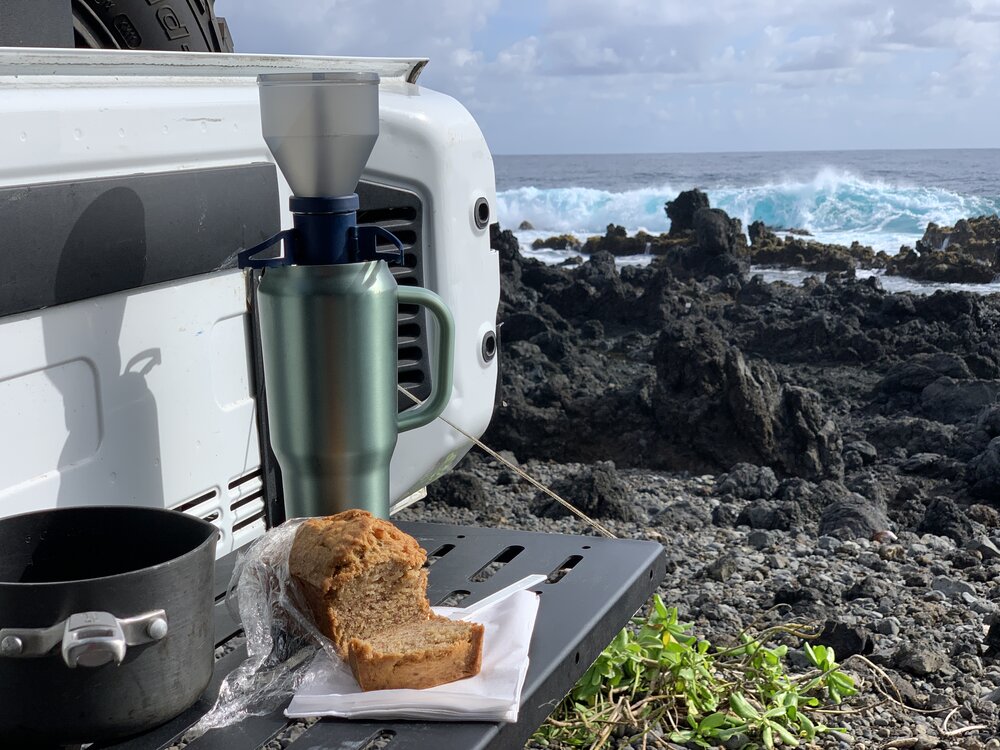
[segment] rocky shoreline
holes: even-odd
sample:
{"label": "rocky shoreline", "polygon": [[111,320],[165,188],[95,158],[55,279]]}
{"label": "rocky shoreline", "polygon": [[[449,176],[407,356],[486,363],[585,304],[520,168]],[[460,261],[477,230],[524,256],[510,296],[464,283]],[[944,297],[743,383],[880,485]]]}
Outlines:
{"label": "rocky shoreline", "polygon": [[[732,253],[756,266],[802,269],[815,272],[849,272],[859,269],[882,269],[887,274],[923,282],[981,284],[993,282],[1000,274],[1000,217],[993,215],[960,220],[954,227],[929,224],[922,238],[913,247],[903,246],[894,256],[854,241],[850,246],[823,243],[809,239],[810,233],[803,229],[769,227],[759,221],[752,222],[744,233],[742,222],[715,210],[727,220]],[[669,255],[678,247],[686,246],[691,231],[702,231],[695,227],[697,211],[710,208],[709,197],[698,189],[684,192],[664,206],[672,227],[668,233],[653,235],[640,231],[630,237],[623,226],[609,224],[604,236],[589,237],[584,242],[569,233],[534,240],[531,248],[563,250],[588,256],[603,251],[616,256]],[[697,221],[700,228],[712,214],[705,212]]]}
{"label": "rocky shoreline", "polygon": [[[522,256],[512,232],[493,233],[502,268],[501,401],[485,439],[622,536],[658,540],[665,546],[669,572],[660,592],[711,641],[725,642],[754,620],[762,624],[793,618],[818,623],[841,658],[862,653],[891,677],[907,709],[869,691],[857,705],[882,704],[837,718],[851,738],[825,741],[829,747],[1000,748],[1000,401],[1000,296],[945,291],[926,296],[885,292],[876,278],[856,279],[852,270],[868,253],[862,248],[847,249],[852,266],[840,269],[840,255],[818,250],[811,257],[828,272],[797,287],[749,275],[753,252],[792,251],[797,259],[812,242],[797,236],[780,240],[765,228],[753,226],[749,243],[736,222],[691,192],[671,203],[673,226],[649,266],[618,269],[607,238],[578,268],[557,268]],[[583,533],[586,529],[489,458],[473,452],[453,473],[429,487],[428,501],[404,512],[405,518]],[[944,244],[943,235],[982,229],[975,219],[927,241],[972,249],[971,234]],[[977,244],[974,253],[987,260],[991,251]]]}

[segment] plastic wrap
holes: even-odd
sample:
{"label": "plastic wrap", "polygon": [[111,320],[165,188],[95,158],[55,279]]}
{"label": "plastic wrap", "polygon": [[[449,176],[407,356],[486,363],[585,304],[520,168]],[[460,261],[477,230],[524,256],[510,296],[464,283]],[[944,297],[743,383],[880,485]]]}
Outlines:
{"label": "plastic wrap", "polygon": [[318,649],[323,649],[335,660],[339,660],[331,642],[317,630],[309,615],[310,610],[289,573],[289,556],[296,531],[305,519],[292,519],[270,530],[252,544],[238,558],[227,593],[226,603],[234,617],[238,614],[246,639],[247,659],[225,678],[215,705],[192,729],[193,735],[238,723],[248,717],[272,713],[290,700]]}
{"label": "plastic wrap", "polygon": [[[311,684],[306,710],[293,715],[372,716],[435,720],[516,721],[521,688],[526,674],[529,645],[537,611],[537,596],[531,595],[517,607],[513,596],[547,578],[544,574],[527,576],[466,609],[434,607],[436,614],[481,622],[486,628],[482,673],[456,688],[452,684],[424,690],[373,691],[363,694],[332,644],[313,624],[309,607],[289,572],[289,557],[296,532],[305,519],[294,519],[274,528],[253,543],[238,558],[227,593],[227,607],[243,623],[248,658],[224,679],[215,706],[193,727],[187,738],[244,721],[247,717],[271,713],[285,707],[308,677]],[[317,658],[321,649],[329,658]],[[339,682],[329,677],[340,673]]]}

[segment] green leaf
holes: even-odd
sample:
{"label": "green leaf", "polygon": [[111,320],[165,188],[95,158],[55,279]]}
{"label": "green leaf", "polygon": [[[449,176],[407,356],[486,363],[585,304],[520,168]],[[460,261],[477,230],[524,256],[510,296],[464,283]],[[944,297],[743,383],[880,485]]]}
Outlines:
{"label": "green leaf", "polygon": [[737,735],[745,733],[748,731],[748,726],[746,723],[742,723],[717,732],[717,736],[720,741],[724,742]]}
{"label": "green leaf", "polygon": [[777,723],[773,723],[772,726],[773,730],[778,734],[783,744],[794,747],[798,747],[800,743],[797,738],[793,735],[784,727]]}
{"label": "green leaf", "polygon": [[807,739],[812,740],[816,735],[816,727],[806,714],[802,713],[798,717],[798,722]]}
{"label": "green leaf", "polygon": [[729,698],[729,703],[734,712],[741,718],[749,720],[754,719],[759,719],[761,714],[752,706],[740,692],[733,692]]}
{"label": "green leaf", "polygon": [[785,710],[783,706],[778,706],[767,710],[761,716],[766,719],[771,719],[785,714]]}
{"label": "green leaf", "polygon": [[852,695],[856,693],[853,679],[849,676],[840,672],[832,672],[827,676],[828,683],[834,686],[843,695]]}
{"label": "green leaf", "polygon": [[659,617],[665,620],[670,618],[667,609],[659,594],[654,594],[653,599],[653,610]]}
{"label": "green leaf", "polygon": [[825,658],[825,647],[820,645],[815,647],[808,643],[804,643],[804,650],[809,660],[814,667],[819,667]]}
{"label": "green leaf", "polygon": [[722,712],[717,712],[709,715],[702,719],[698,726],[698,731],[701,733],[723,726],[727,720],[727,715]]}

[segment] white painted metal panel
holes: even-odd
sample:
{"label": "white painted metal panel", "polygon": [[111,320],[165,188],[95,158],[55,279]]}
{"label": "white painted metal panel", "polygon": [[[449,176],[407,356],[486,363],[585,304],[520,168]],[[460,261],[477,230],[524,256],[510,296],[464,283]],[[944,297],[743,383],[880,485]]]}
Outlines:
{"label": "white painted metal panel", "polygon": [[128,293],[109,295],[0,320],[0,414],[3,420],[0,455],[0,516],[49,507],[99,504],[174,507],[211,492],[212,496],[191,510],[211,519],[223,530],[219,554],[232,550],[233,526],[262,510],[261,500],[233,510],[230,483],[259,467],[260,451],[248,370],[246,292],[243,273],[227,272]]}

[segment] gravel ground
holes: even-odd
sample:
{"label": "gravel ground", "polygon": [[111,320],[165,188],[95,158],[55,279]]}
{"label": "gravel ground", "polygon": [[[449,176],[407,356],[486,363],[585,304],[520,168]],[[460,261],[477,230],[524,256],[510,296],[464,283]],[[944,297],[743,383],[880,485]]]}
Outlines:
{"label": "gravel ground", "polygon": [[[751,502],[727,493],[726,476],[696,476],[604,466],[601,473],[610,484],[604,487],[603,521],[618,537],[650,539],[664,544],[669,573],[658,589],[668,604],[679,606],[682,618],[695,622],[696,633],[718,644],[726,643],[751,622],[765,625],[792,618],[827,627],[823,640],[835,645],[841,658],[852,652],[866,653],[892,677],[909,708],[887,703],[839,718],[850,738],[825,741],[815,747],[870,749],[882,747],[1000,749],[1000,661],[985,656],[984,636],[1000,595],[1000,558],[959,548],[949,537],[904,532],[876,541],[862,539],[847,541],[800,531],[760,530],[732,522]],[[558,512],[546,518],[547,505],[538,492],[491,459],[471,454],[452,477],[432,486],[428,500],[402,512],[400,519],[583,534],[591,533],[582,522]],[[542,482],[587,495],[593,465],[528,462],[523,468]],[[856,708],[880,702],[878,694],[869,689],[852,703]],[[848,661],[849,670],[870,684],[871,672]],[[781,610],[772,609],[781,601],[791,605]],[[983,729],[960,731],[976,724]]]}

